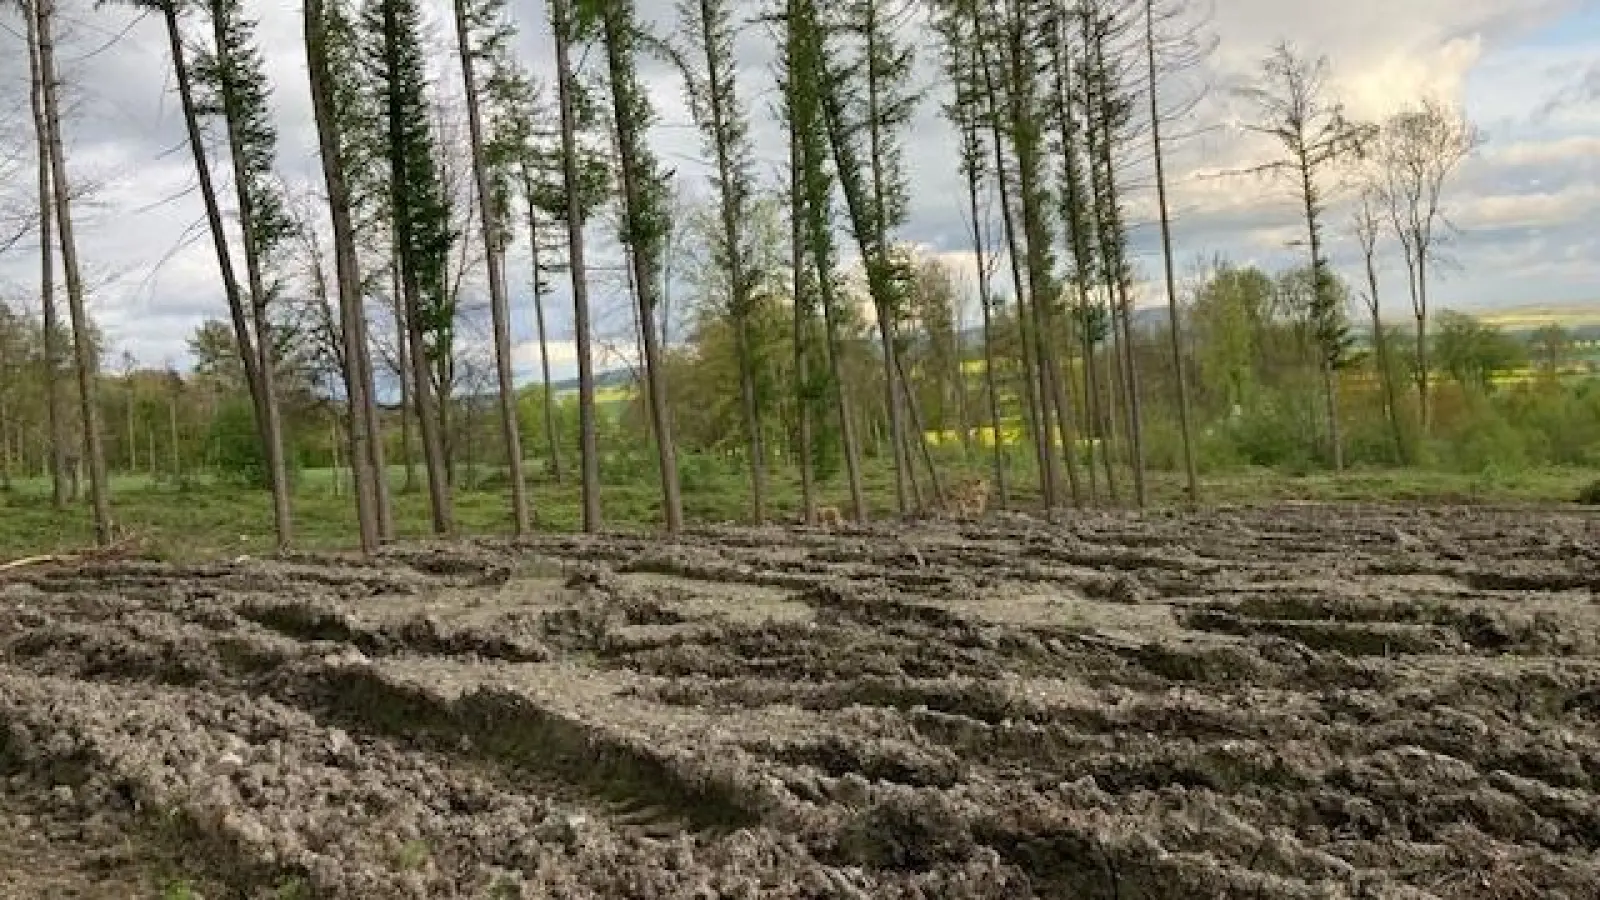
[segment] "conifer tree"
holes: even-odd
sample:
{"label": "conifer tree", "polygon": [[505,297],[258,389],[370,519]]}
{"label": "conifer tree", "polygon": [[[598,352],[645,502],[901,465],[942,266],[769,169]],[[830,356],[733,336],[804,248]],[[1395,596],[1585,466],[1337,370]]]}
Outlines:
{"label": "conifer tree", "polygon": [[[499,142],[485,135],[478,68],[486,67],[491,84],[510,75],[509,43],[515,35],[505,16],[505,0],[454,0],[458,52],[462,69],[475,185],[482,226],[489,289],[500,416],[508,470],[515,533],[520,536],[532,527],[521,444],[521,433],[511,360],[510,317],[504,259],[510,232],[507,175],[505,154],[496,152]],[[487,91],[492,100],[495,90]]]}
{"label": "conifer tree", "polygon": [[666,528],[673,535],[683,529],[680,483],[668,406],[665,368],[657,318],[661,305],[663,253],[670,224],[665,202],[668,181],[644,138],[654,114],[637,72],[638,27],[632,0],[580,0],[580,15],[598,20],[604,37],[618,149],[618,170],[623,202],[623,242],[629,253],[630,273],[638,302],[638,325],[642,338],[646,395],[657,449]]}
{"label": "conifer tree", "polygon": [[452,347],[455,322],[455,299],[446,284],[446,268],[452,237],[449,228],[449,209],[443,194],[427,92],[426,63],[420,40],[420,10],[415,0],[372,0],[365,13],[375,44],[369,55],[370,74],[383,99],[381,118],[387,139],[389,211],[393,222],[395,252],[399,263],[415,395],[428,479],[433,528],[436,534],[448,534],[454,526],[442,414],[435,396],[435,372]]}
{"label": "conifer tree", "polygon": [[751,519],[758,525],[766,519],[765,456],[761,433],[761,417],[756,388],[757,361],[752,345],[751,320],[762,275],[749,257],[748,241],[740,234],[747,224],[753,190],[753,148],[749,136],[749,122],[736,87],[734,4],[731,0],[681,0],[679,11],[692,51],[675,50],[685,77],[690,108],[715,163],[713,177],[721,229],[714,239],[713,258],[726,273],[729,287],[728,308],[737,347],[741,404],[746,434],[751,493]]}

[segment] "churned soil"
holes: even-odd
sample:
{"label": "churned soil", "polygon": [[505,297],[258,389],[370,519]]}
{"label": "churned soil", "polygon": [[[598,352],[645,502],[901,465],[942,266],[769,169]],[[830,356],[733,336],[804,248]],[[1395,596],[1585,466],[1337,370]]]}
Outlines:
{"label": "churned soil", "polygon": [[1005,515],[980,524],[924,523],[829,531],[799,528],[703,530],[675,540],[611,535],[396,547],[373,559],[304,556],[190,566],[130,562],[13,571],[0,584],[0,897],[479,898],[1596,898],[1600,885],[1600,519],[1551,509],[1434,509],[1289,505],[1180,514],[1081,513],[1055,522]]}

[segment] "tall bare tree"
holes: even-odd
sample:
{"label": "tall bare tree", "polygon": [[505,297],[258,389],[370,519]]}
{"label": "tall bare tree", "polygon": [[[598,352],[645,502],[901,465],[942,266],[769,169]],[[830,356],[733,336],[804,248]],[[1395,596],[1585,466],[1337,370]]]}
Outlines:
{"label": "tall bare tree", "polygon": [[24,13],[30,77],[30,106],[34,125],[37,159],[40,250],[40,291],[42,335],[42,359],[49,434],[48,467],[51,479],[53,505],[58,510],[66,508],[68,495],[64,456],[68,439],[66,432],[67,424],[59,375],[61,368],[61,339],[54,285],[54,210],[49,128],[44,102],[44,81],[41,67],[38,22],[31,4],[38,0],[22,0],[20,7]]}
{"label": "tall bare tree", "polygon": [[1384,400],[1384,409],[1396,447],[1397,459],[1402,465],[1409,464],[1409,454],[1403,431],[1400,424],[1397,393],[1392,374],[1386,328],[1383,322],[1376,259],[1381,230],[1377,206],[1380,201],[1371,187],[1362,191],[1354,216],[1353,231],[1362,252],[1367,285],[1362,295],[1369,313],[1376,368]]}
{"label": "tall bare tree", "polygon": [[1176,284],[1161,128],[1162,119],[1158,80],[1155,0],[1145,0],[1145,32],[1151,136],[1160,220],[1164,271],[1169,317],[1169,333],[1183,448],[1187,489],[1190,503],[1199,504],[1200,496],[1188,386],[1182,351],[1181,320]]}
{"label": "tall bare tree", "polygon": [[1482,134],[1463,112],[1430,98],[1415,108],[1390,117],[1381,130],[1377,156],[1380,170],[1379,190],[1407,263],[1410,293],[1416,326],[1416,381],[1422,435],[1427,436],[1431,427],[1430,368],[1428,333],[1429,303],[1429,264],[1438,259],[1439,225],[1445,223],[1443,196],[1450,179],[1483,142]]}
{"label": "tall bare tree", "polygon": [[[89,470],[90,492],[97,542],[105,547],[113,541],[115,531],[101,429],[96,350],[93,346],[73,225],[70,183],[66,165],[54,37],[55,0],[32,0],[31,10],[38,42],[38,57],[44,116],[54,195],[55,215],[73,333],[74,358],[82,424],[84,457]],[[51,235],[41,235],[42,240],[51,240]]]}

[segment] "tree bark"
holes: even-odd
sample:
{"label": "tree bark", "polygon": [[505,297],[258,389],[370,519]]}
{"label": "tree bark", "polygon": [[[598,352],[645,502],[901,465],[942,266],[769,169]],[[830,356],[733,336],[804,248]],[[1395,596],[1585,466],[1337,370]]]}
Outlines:
{"label": "tree bark", "polygon": [[678,534],[683,528],[681,492],[665,382],[666,376],[655,316],[660,304],[660,245],[647,232],[656,225],[648,221],[645,192],[654,189],[642,180],[649,176],[641,171],[641,123],[634,121],[625,101],[638,89],[634,69],[635,61],[628,56],[634,26],[631,0],[612,0],[605,5],[601,15],[616,117],[617,141],[626,220],[625,233],[630,236],[631,265],[638,302],[638,323],[642,336],[646,388],[650,418],[655,436],[667,533]]}
{"label": "tree bark", "polygon": [[334,110],[333,79],[327,52],[326,18],[323,0],[306,0],[303,9],[303,25],[307,54],[310,88],[319,141],[320,157],[334,235],[336,274],[344,348],[344,375],[348,404],[348,426],[346,430],[362,550],[369,555],[378,549],[380,538],[375,481],[368,444],[367,396],[371,393],[360,358],[367,354],[361,321],[360,276],[349,190]]}
{"label": "tree bark", "polygon": [[575,78],[570,60],[570,0],[551,0],[550,7],[556,50],[565,188],[568,198],[567,222],[569,245],[569,262],[575,310],[575,337],[579,377],[580,454],[582,473],[583,530],[592,533],[601,529],[600,479],[594,403],[594,382],[591,354],[590,318],[584,256],[583,211],[581,207],[581,184],[576,137]]}
{"label": "tree bark", "polygon": [[[416,112],[405,108],[398,77],[399,63],[397,39],[401,26],[393,3],[382,3],[383,52],[390,75],[387,96],[388,149],[395,246],[393,251],[399,255],[414,378],[414,385],[425,463],[428,472],[430,508],[433,532],[438,535],[448,535],[453,529],[453,512],[442,413],[447,405],[437,401],[429,363],[436,362],[430,354],[422,312],[422,288],[412,248],[414,234],[411,204],[412,187],[406,168],[404,126],[406,117]],[[364,331],[364,317],[357,327]]]}
{"label": "tree bark", "polygon": [[1153,16],[1155,0],[1146,0],[1146,44],[1148,68],[1148,86],[1153,148],[1165,279],[1169,316],[1169,331],[1183,447],[1187,490],[1190,504],[1197,505],[1201,502],[1186,374],[1182,356],[1181,320],[1178,303],[1161,134]]}
{"label": "tree bark", "polygon": [[29,57],[30,85],[30,105],[34,123],[37,154],[40,236],[40,286],[44,376],[43,380],[48,420],[48,439],[47,468],[51,481],[53,507],[58,510],[67,508],[68,486],[63,455],[68,439],[66,432],[66,414],[62,407],[62,390],[60,377],[60,333],[54,286],[52,174],[50,158],[49,129],[43,101],[44,83],[40,64],[38,23],[31,8],[25,5],[26,35]]}
{"label": "tree bark", "polygon": [[[254,350],[248,342],[241,342],[240,353],[256,355],[256,381],[252,386],[260,430],[268,466],[278,551],[286,551],[293,540],[293,523],[288,473],[284,450],[282,421],[276,395],[276,361],[267,310],[268,299],[262,276],[260,254],[255,242],[255,211],[247,187],[244,147],[236,126],[242,113],[231,85],[234,67],[220,4],[212,0],[211,10],[217,58],[223,69],[222,96],[241,228],[255,340]],[[182,44],[176,38],[175,13],[168,12],[175,65],[182,67]],[[196,142],[198,123],[190,125],[198,163],[204,156],[201,146]],[[193,104],[185,104],[186,117],[194,116]],[[226,253],[226,242],[219,236],[219,244]]]}
{"label": "tree bark", "polygon": [[714,10],[709,0],[700,0],[701,40],[706,52],[707,91],[716,160],[720,215],[726,249],[733,322],[738,358],[742,412],[746,431],[751,489],[751,519],[757,526],[765,521],[765,460],[755,379],[755,356],[751,346],[750,325],[752,285],[748,281],[740,239],[740,193],[743,187],[734,181],[742,175],[734,172],[734,162],[728,141],[729,117],[736,113],[724,107],[725,74],[717,52]]}
{"label": "tree bark", "polygon": [[416,491],[416,468],[412,440],[412,419],[414,408],[409,346],[406,328],[398,257],[391,254],[390,272],[391,282],[391,302],[396,331],[395,338],[397,353],[397,379],[400,389],[400,444],[404,473],[403,492],[410,493]]}
{"label": "tree bark", "polygon": [[[978,275],[979,300],[982,313],[985,372],[985,392],[993,438],[992,468],[999,508],[1005,509],[1010,507],[1009,486],[1007,482],[1002,430],[1002,421],[995,366],[994,332],[991,279],[980,216],[978,181],[975,171],[969,170],[967,181],[969,207],[972,219],[974,256]],[[966,125],[964,137],[975,161],[980,150],[975,122]]]}
{"label": "tree bark", "polygon": [[794,321],[794,353],[802,511],[802,521],[808,525],[816,525],[815,471],[813,457],[814,443],[809,359],[810,330],[812,316],[809,293],[805,279],[805,223],[807,219],[801,136],[797,126],[791,123],[790,146],[791,271]]}
{"label": "tree bark", "polygon": [[534,196],[533,177],[525,160],[521,168],[527,211],[530,246],[531,284],[542,375],[542,414],[548,453],[550,457],[552,478],[558,486],[564,482],[559,443],[555,421],[554,398],[543,299],[544,289],[539,240],[540,228]]}
{"label": "tree bark", "polygon": [[494,335],[496,369],[503,438],[506,451],[515,534],[520,537],[532,529],[521,444],[521,434],[511,356],[509,312],[503,252],[507,227],[494,208],[488,163],[485,157],[482,123],[465,0],[454,0],[458,49],[462,68],[472,159],[484,236],[486,263],[488,269],[492,327]]}
{"label": "tree bark", "polygon": [[59,238],[73,330],[75,363],[79,393],[84,452],[89,466],[90,488],[97,542],[108,547],[114,536],[109,483],[103,448],[95,357],[75,241],[58,99],[52,28],[54,0],[34,0],[34,16],[38,33],[40,69]]}

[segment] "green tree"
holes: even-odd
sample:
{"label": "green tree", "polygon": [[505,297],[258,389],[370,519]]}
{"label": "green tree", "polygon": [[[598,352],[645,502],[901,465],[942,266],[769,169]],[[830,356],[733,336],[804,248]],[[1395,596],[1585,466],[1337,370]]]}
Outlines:
{"label": "green tree", "polygon": [[[491,103],[498,98],[495,84],[514,76],[509,44],[516,34],[506,18],[505,0],[455,0],[454,7],[458,49],[463,75],[475,185],[484,234],[485,258],[488,270],[497,394],[508,468],[515,532],[520,536],[531,528],[511,355],[508,290],[503,252],[510,242],[509,168],[514,158],[498,151],[505,139],[502,135],[485,136],[481,94],[486,92]],[[488,91],[480,89],[478,66],[487,69]],[[504,128],[506,115],[495,120]]]}
{"label": "green tree", "polygon": [[[255,23],[243,16],[241,0],[207,0],[214,45],[196,61],[197,82],[212,94],[201,109],[222,115],[233,171],[243,254],[246,266],[248,297],[243,296],[228,264],[231,301],[249,309],[248,328],[237,328],[244,316],[236,316],[237,349],[243,359],[265,459],[279,548],[286,548],[292,540],[293,526],[284,434],[277,387],[277,353],[269,312],[280,285],[268,282],[270,268],[293,228],[274,175],[277,136],[272,117],[264,60],[254,38]],[[191,144],[195,145],[197,168],[205,168],[197,133],[191,130]],[[219,230],[217,245],[222,256],[229,252]],[[181,70],[181,47],[173,45],[175,61]],[[190,117],[196,110],[186,105]],[[221,229],[215,219],[211,227]]]}
{"label": "green tree", "polygon": [[749,121],[736,86],[734,3],[729,0],[681,0],[679,10],[692,50],[677,52],[685,78],[691,111],[715,161],[713,181],[718,200],[720,227],[712,237],[714,262],[727,273],[728,287],[726,313],[731,322],[737,349],[739,386],[751,489],[751,519],[758,524],[766,519],[765,457],[758,392],[758,363],[751,326],[763,273],[752,264],[749,245],[742,233],[748,221],[754,187],[753,148],[749,136]]}
{"label": "green tree", "polygon": [[443,405],[436,402],[432,370],[453,352],[456,315],[454,295],[446,285],[447,261],[454,237],[450,231],[448,205],[443,193],[428,98],[425,55],[420,42],[421,12],[415,0],[372,0],[366,11],[367,29],[375,41],[368,58],[370,75],[384,101],[381,118],[387,138],[389,211],[392,217],[394,252],[398,261],[415,397],[429,482],[430,507],[435,534],[448,534],[454,526],[445,443]]}
{"label": "green tree", "polygon": [[1493,377],[1496,373],[1515,369],[1525,364],[1527,358],[1525,346],[1499,330],[1474,317],[1447,309],[1439,316],[1433,353],[1440,367],[1464,389],[1488,394],[1493,388]]}
{"label": "green tree", "polygon": [[670,225],[665,201],[668,181],[645,140],[645,133],[655,116],[637,73],[638,28],[633,0],[579,0],[579,16],[597,18],[604,35],[617,138],[624,219],[622,241],[630,253],[631,272],[639,306],[638,324],[643,340],[646,391],[657,450],[667,533],[677,534],[683,527],[680,481],[668,407],[667,386],[657,318],[661,306],[662,274],[665,245]]}
{"label": "green tree", "polygon": [[1292,176],[1302,205],[1308,240],[1312,284],[1310,312],[1324,384],[1328,438],[1335,470],[1343,470],[1343,446],[1340,433],[1337,371],[1349,345],[1346,309],[1336,301],[1331,267],[1323,251],[1321,216],[1325,210],[1324,190],[1318,180],[1345,158],[1365,153],[1374,129],[1347,119],[1342,104],[1329,98],[1327,58],[1309,60],[1299,55],[1289,43],[1280,43],[1261,65],[1261,82],[1240,92],[1256,107],[1258,119],[1250,128],[1280,143],[1287,155],[1255,169],[1259,172]]}

